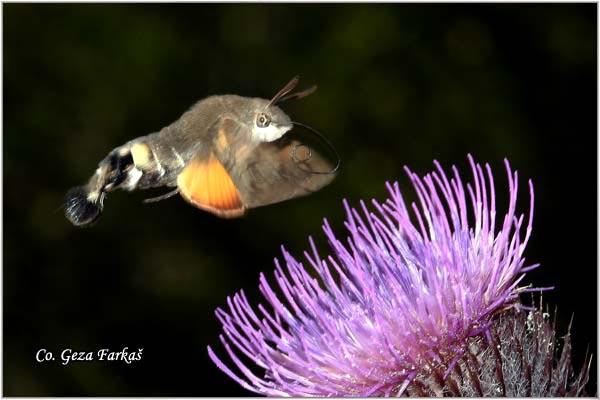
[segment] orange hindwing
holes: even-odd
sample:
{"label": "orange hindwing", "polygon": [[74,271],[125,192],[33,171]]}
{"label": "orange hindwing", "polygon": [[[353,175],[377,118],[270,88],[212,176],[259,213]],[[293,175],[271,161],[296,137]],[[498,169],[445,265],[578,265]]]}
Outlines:
{"label": "orange hindwing", "polygon": [[194,160],[177,176],[177,183],[181,196],[194,206],[224,218],[233,218],[238,217],[244,214],[245,209],[240,199],[238,191],[230,176],[221,163],[212,154],[207,161]]}

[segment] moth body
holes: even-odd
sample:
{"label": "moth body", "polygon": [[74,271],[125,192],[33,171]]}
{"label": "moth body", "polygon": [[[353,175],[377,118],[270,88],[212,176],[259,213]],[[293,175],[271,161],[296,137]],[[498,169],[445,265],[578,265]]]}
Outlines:
{"label": "moth body", "polygon": [[[191,204],[221,217],[231,218],[243,215],[246,209],[281,201],[313,192],[331,181],[335,174],[324,175],[312,174],[314,168],[331,167],[331,163],[317,154],[309,159],[299,161],[293,158],[297,142],[283,137],[294,126],[289,117],[270,100],[229,95],[208,97],[198,102],[176,121],[157,132],[134,139],[112,150],[99,164],[97,169],[86,185],[70,189],[65,200],[65,215],[75,226],[87,226],[101,215],[107,194],[117,189],[128,191],[161,187],[174,188]],[[292,87],[285,94],[295,87],[296,81],[287,85]]]}

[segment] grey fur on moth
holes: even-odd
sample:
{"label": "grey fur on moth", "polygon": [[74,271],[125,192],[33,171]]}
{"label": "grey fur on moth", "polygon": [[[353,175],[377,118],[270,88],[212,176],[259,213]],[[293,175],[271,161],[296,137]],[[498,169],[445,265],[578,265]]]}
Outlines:
{"label": "grey fur on moth", "polygon": [[[275,104],[283,98],[304,97],[315,89],[289,95],[299,80],[295,78],[270,100],[230,95],[210,96],[198,102],[176,121],[157,132],[136,138],[114,149],[100,162],[96,171],[86,185],[70,189],[65,199],[65,215],[75,226],[86,226],[96,221],[101,214],[107,194],[117,189],[131,190],[161,187],[174,188],[191,204],[225,218],[241,216],[248,209],[275,203],[315,192],[331,182],[335,177],[339,163],[334,167],[331,161],[312,148],[307,151],[303,143],[286,135],[294,126],[289,116]],[[194,175],[196,166],[208,165],[197,170],[210,175],[213,170],[212,163],[224,169],[226,175],[215,173],[212,178]],[[297,152],[305,152],[304,157],[297,157]],[[187,168],[186,180],[180,179]],[[215,178],[223,181],[215,183]]]}

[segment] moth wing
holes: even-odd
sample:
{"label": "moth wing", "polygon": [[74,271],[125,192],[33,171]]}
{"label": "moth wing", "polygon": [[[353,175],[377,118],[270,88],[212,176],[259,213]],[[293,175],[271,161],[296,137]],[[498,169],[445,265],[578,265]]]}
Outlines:
{"label": "moth wing", "polygon": [[228,172],[220,161],[211,153],[208,158],[202,159],[198,158],[192,159],[177,177],[177,184],[179,191],[183,198],[191,204],[201,209],[212,213],[223,218],[233,218],[241,216],[245,213],[245,208],[242,202],[237,188]]}
{"label": "moth wing", "polygon": [[212,151],[207,155],[206,149],[200,149],[177,177],[177,185],[182,196],[194,206],[224,218],[234,218],[243,215],[246,209],[267,205],[314,193],[331,182],[335,177],[333,164],[315,149],[306,145],[289,133],[274,142],[251,143],[245,130],[236,120],[224,118],[213,126],[212,139]]}
{"label": "moth wing", "polygon": [[229,169],[230,174],[235,184],[243,204],[247,208],[254,208],[283,201],[313,193],[330,183],[335,177],[335,173],[326,173],[333,170],[333,164],[317,151],[305,145],[299,140],[291,138],[289,134],[273,142],[261,143],[249,151],[239,151]]}

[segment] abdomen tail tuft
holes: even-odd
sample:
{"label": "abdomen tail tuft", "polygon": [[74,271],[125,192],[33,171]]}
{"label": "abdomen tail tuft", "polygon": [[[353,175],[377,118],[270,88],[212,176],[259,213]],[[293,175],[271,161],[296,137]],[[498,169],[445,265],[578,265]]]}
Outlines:
{"label": "abdomen tail tuft", "polygon": [[79,186],[73,188],[68,191],[65,197],[64,209],[66,218],[76,226],[83,227],[88,226],[98,219],[102,211],[103,207],[104,192],[96,193],[89,192],[86,186]]}

